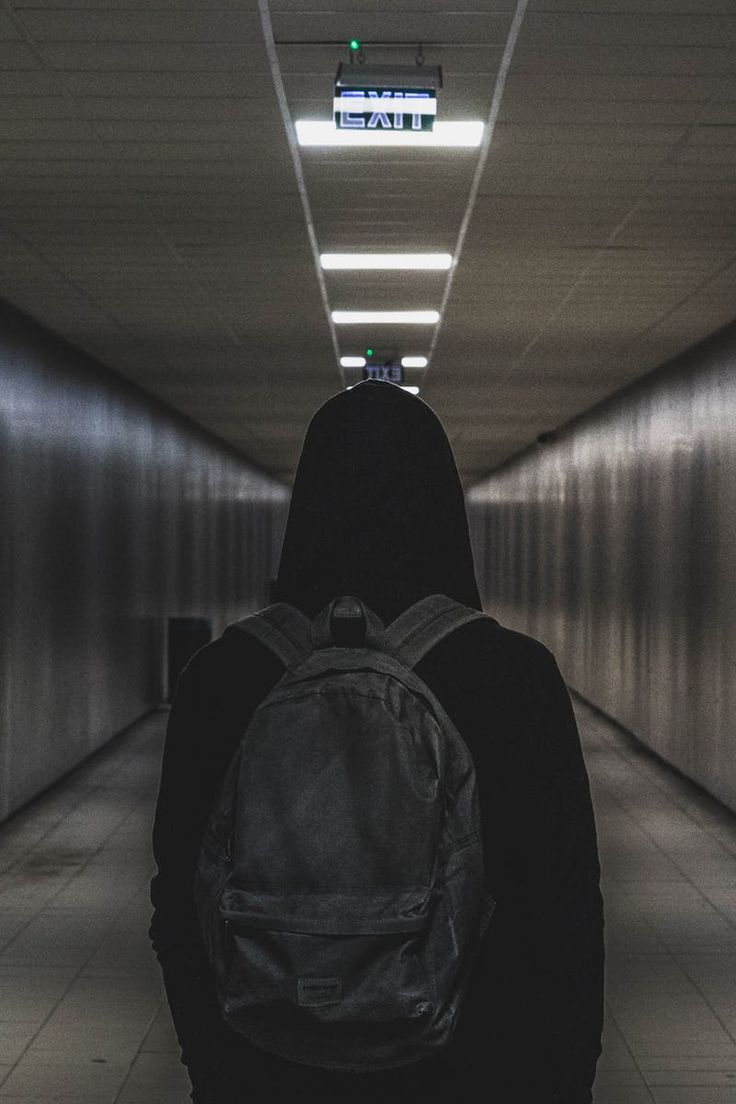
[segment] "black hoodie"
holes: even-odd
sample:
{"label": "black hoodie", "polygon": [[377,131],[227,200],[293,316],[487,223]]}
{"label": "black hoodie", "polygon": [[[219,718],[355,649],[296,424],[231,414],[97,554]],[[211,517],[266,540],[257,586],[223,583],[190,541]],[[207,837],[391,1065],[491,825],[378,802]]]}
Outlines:
{"label": "black hoodie", "polygon": [[474,574],[463,495],[452,452],[443,428],[430,407],[391,384],[369,380],[332,398],[314,415],[305,440],[296,475],[278,574],[277,597],[314,616],[337,594],[358,594],[385,622],[390,621],[419,598],[432,593],[443,593],[471,607],[482,608]]}
{"label": "black hoodie", "polygon": [[[416,669],[444,706],[471,749],[478,779],[488,888],[497,905],[454,1040],[442,1055],[407,1067],[375,1074],[328,1072],[272,1058],[223,1024],[199,934],[191,887],[200,840],[227,765],[255,707],[283,673],[281,665],[264,647],[234,628],[196,654],[180,677],[169,720],[153,840],[158,872],[150,888],[155,910],[150,931],[162,968],[171,1011],[198,1101],[217,1103],[300,1099],[410,1101],[487,1099],[490,1104],[588,1104],[601,1047],[604,961],[603,916],[596,832],[587,774],[570,700],[553,656],[538,642],[487,619],[463,626],[431,651]],[[313,616],[338,594],[359,595],[386,624],[426,594],[442,593],[480,609],[462,492],[450,446],[441,424],[427,405],[391,384],[367,382],[328,401],[311,420],[298,466],[278,574],[276,597]]]}

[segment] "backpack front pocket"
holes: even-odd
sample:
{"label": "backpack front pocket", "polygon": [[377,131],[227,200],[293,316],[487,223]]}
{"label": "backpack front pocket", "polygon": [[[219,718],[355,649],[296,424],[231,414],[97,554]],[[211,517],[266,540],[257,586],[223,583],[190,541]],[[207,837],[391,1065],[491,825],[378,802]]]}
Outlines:
{"label": "backpack front pocket", "polygon": [[[223,1014],[230,1025],[271,1050],[297,1061],[346,1069],[374,1068],[395,1054],[397,1037],[423,1036],[436,1011],[436,994],[429,954],[427,910],[412,907],[386,914],[379,899],[352,894],[347,905],[342,894],[334,901],[322,895],[287,920],[288,906],[282,900],[277,915],[265,916],[261,895],[255,909],[234,910],[233,893],[224,894],[221,911],[230,953]],[[413,891],[412,900],[416,906],[419,896]],[[242,906],[247,895],[236,896]],[[326,930],[316,930],[320,922]]]}

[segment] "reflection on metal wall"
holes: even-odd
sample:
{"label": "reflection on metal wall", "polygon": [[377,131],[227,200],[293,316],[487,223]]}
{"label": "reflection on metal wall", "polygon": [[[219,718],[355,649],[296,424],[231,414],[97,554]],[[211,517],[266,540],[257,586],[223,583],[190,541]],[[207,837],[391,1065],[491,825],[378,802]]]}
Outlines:
{"label": "reflection on metal wall", "polygon": [[540,638],[552,649],[568,682],[679,769],[736,810],[736,327],[731,327],[569,426],[555,441],[525,453],[470,490],[468,505],[485,608],[505,624]]}
{"label": "reflection on metal wall", "polygon": [[20,806],[164,697],[162,651],[166,616],[211,616],[216,636],[229,621],[268,601],[267,583],[275,567],[288,497],[287,489],[252,469],[227,448],[11,311],[0,305],[0,409],[2,622],[0,626],[0,818]]}

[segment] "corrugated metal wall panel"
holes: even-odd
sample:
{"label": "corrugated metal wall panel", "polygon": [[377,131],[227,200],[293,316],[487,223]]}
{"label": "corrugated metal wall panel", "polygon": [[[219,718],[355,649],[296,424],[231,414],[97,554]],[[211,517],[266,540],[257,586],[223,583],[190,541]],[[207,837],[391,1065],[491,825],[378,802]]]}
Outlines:
{"label": "corrugated metal wall panel", "polygon": [[487,610],[508,625],[540,638],[553,650],[569,683],[667,760],[736,811],[736,329],[732,326],[603,404],[562,431],[555,442],[529,450],[470,490],[468,500],[479,577]]}
{"label": "corrugated metal wall panel", "polygon": [[1,744],[0,818],[6,816],[66,772],[162,698],[164,625],[167,616],[211,616],[216,636],[227,623],[268,601],[268,579],[275,572],[289,490],[247,465],[236,454],[163,406],[8,308],[0,305],[0,440],[2,515],[0,546],[3,598],[0,628]]}

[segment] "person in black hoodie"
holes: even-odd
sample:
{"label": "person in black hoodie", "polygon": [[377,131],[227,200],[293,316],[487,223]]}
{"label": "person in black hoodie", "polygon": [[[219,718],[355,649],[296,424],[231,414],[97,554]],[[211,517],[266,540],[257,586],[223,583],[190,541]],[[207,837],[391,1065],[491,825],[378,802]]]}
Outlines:
{"label": "person in black hoodie", "polygon": [[[255,708],[284,673],[280,663],[260,642],[233,628],[195,654],[180,677],[169,717],[153,836],[158,871],[150,886],[154,911],[150,931],[196,1104],[304,1100],[410,1102],[483,1100],[493,1104],[590,1104],[603,1027],[604,923],[596,829],[587,773],[569,695],[552,654],[542,644],[487,617],[460,627],[432,649],[417,668],[470,746],[478,781],[487,887],[497,904],[452,1042],[436,1056],[400,1068],[372,1073],[320,1070],[268,1055],[223,1023],[197,920],[191,887],[200,843],[227,766]],[[480,610],[462,490],[447,435],[429,405],[391,384],[368,381],[327,401],[310,421],[296,475],[274,595],[313,618],[333,598],[346,593],[360,598],[387,624],[422,597],[439,592]]]}

